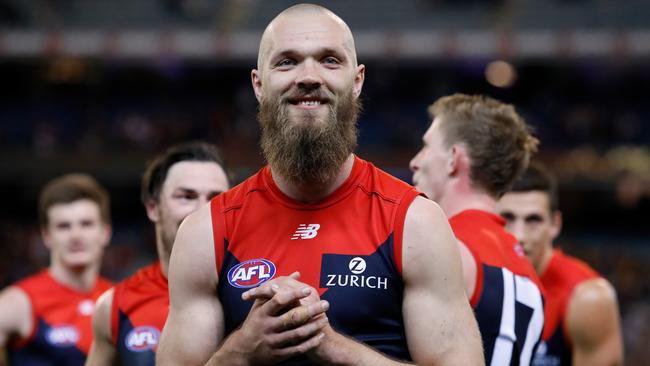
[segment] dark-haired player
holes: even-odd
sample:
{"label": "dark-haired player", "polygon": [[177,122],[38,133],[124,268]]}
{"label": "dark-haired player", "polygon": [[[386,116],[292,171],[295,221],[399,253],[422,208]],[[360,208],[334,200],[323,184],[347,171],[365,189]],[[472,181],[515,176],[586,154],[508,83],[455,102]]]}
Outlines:
{"label": "dark-haired player", "polygon": [[553,241],[560,233],[562,221],[559,209],[556,183],[545,167],[538,163],[531,165],[522,178],[515,183],[512,190],[504,195],[498,203],[498,211],[505,220],[507,229],[517,237],[534,266],[547,292],[545,308],[546,320],[542,345],[538,350],[532,365],[614,366],[623,364],[623,346],[618,307],[615,291],[611,284],[583,262],[565,254],[559,249],[553,249]]}
{"label": "dark-haired player", "polygon": [[112,365],[116,363],[132,366],[154,365],[157,346],[169,309],[168,283],[167,282],[169,259],[178,227],[186,216],[207,203],[213,197],[228,189],[229,184],[222,157],[214,145],[198,142],[175,145],[148,163],[142,180],[141,197],[149,218],[155,226],[158,261],[151,265],[140,270],[133,275],[117,285],[100,298],[94,316],[95,341],[86,365]]}

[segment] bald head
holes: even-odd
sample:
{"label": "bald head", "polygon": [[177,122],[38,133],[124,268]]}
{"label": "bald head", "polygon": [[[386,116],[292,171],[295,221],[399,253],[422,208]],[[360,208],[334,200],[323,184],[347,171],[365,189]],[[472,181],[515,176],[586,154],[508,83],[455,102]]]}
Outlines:
{"label": "bald head", "polygon": [[286,9],[275,17],[269,24],[265,30],[261,38],[257,64],[258,70],[263,70],[266,61],[278,43],[278,38],[287,37],[285,30],[292,29],[292,37],[301,36],[308,40],[310,36],[319,32],[330,32],[334,29],[340,39],[338,40],[347,52],[354,65],[357,65],[356,51],[352,34],[346,23],[339,17],[329,10],[321,6],[310,4],[298,4]]}

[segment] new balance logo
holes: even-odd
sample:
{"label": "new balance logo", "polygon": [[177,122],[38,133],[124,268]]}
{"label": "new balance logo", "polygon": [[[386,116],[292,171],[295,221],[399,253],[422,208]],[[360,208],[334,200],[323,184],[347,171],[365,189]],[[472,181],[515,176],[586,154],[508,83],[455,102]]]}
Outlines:
{"label": "new balance logo", "polygon": [[320,228],[320,224],[300,224],[290,240],[303,239],[312,239],[317,236],[317,232]]}

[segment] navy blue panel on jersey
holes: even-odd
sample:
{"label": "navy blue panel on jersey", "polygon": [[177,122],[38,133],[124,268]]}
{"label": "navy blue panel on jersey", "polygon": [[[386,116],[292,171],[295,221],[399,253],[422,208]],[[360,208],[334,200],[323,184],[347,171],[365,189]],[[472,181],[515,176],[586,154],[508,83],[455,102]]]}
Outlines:
{"label": "navy blue panel on jersey", "polygon": [[[532,318],[533,313],[533,309],[519,302],[515,302],[515,316],[516,320],[515,325],[515,333],[517,338],[517,342],[515,342],[515,346],[513,349],[513,358],[519,359],[522,351],[523,343],[521,340],[525,340],[527,335],[528,326]],[[534,346],[537,347],[538,345]]]}
{"label": "navy blue panel on jersey", "polygon": [[572,352],[565,339],[564,330],[563,326],[560,324],[552,335],[546,342],[541,342],[534,356],[532,364],[534,366],[549,366],[572,365]]}
{"label": "navy blue panel on jersey", "polygon": [[[321,298],[330,302],[330,308],[327,313],[330,323],[335,330],[352,337],[392,357],[404,360],[410,360],[404,328],[402,313],[403,285],[401,277],[394,264],[392,235],[370,255],[347,255],[330,253],[322,254],[320,262],[320,281],[313,286],[319,287],[322,293]],[[231,284],[228,279],[229,270],[243,264],[228,251],[226,242],[223,263],[219,275],[218,294],[224,310],[226,335],[239,327],[250,310],[252,303],[241,301],[241,294],[249,288],[239,288]],[[285,361],[281,365],[306,365],[311,364],[309,360],[303,357]],[[284,268],[282,272],[290,272],[294,269]],[[319,268],[312,268],[316,272]]]}
{"label": "navy blue panel on jersey", "polygon": [[[155,353],[148,344],[146,337],[141,337],[141,340],[135,339],[134,341],[134,328],[130,320],[123,312],[119,311],[118,314],[118,324],[117,351],[122,364],[122,365],[137,366],[155,366]],[[155,342],[148,342],[152,344]],[[145,336],[147,334],[141,334]],[[157,338],[155,343],[157,344]]]}
{"label": "navy blue panel on jersey", "polygon": [[223,261],[219,275],[218,296],[224,310],[225,330],[225,334],[230,334],[241,325],[251,309],[253,302],[241,300],[241,294],[249,288],[238,288],[228,285],[227,275],[229,269],[238,265],[241,262],[227,250],[228,246],[228,242],[224,239],[224,245],[226,248]]}
{"label": "navy blue panel on jersey", "polygon": [[328,289],[321,297],[331,303],[328,317],[333,328],[371,346],[379,351],[402,360],[410,360],[407,346],[402,314],[403,285],[401,277],[394,265],[393,252],[392,236],[371,255],[355,255],[323,254],[320,277],[320,288]]}
{"label": "navy blue panel on jersey", "polygon": [[492,353],[494,349],[495,343],[500,331],[501,317],[503,306],[504,293],[503,282],[503,274],[501,268],[483,265],[483,276],[484,280],[483,291],[479,301],[475,309],[475,313],[482,337],[485,354],[486,363],[488,364],[492,357]]}
{"label": "navy blue panel on jersey", "polygon": [[543,302],[538,289],[534,283],[523,277],[519,277],[508,270],[508,269],[483,265],[483,290],[475,311],[484,344],[486,364],[493,364],[517,366],[521,363],[528,366],[531,358],[538,346],[543,324]]}
{"label": "navy blue panel on jersey", "polygon": [[32,340],[27,346],[19,349],[9,349],[8,354],[9,364],[13,366],[81,366],[84,364],[86,357],[83,352],[65,340],[67,336],[65,332],[58,331],[39,318],[37,321],[37,331]]}

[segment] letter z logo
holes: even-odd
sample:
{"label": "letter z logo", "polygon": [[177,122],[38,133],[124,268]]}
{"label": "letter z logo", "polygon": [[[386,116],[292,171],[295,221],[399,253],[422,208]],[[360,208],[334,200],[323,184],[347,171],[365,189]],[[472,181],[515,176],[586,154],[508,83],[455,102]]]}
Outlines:
{"label": "letter z logo", "polygon": [[302,239],[303,240],[308,239],[312,239],[316,237],[320,228],[320,224],[300,224],[290,240]]}
{"label": "letter z logo", "polygon": [[360,257],[354,257],[349,263],[349,268],[351,272],[355,274],[359,274],[364,272],[366,268],[366,263],[364,259]]}

